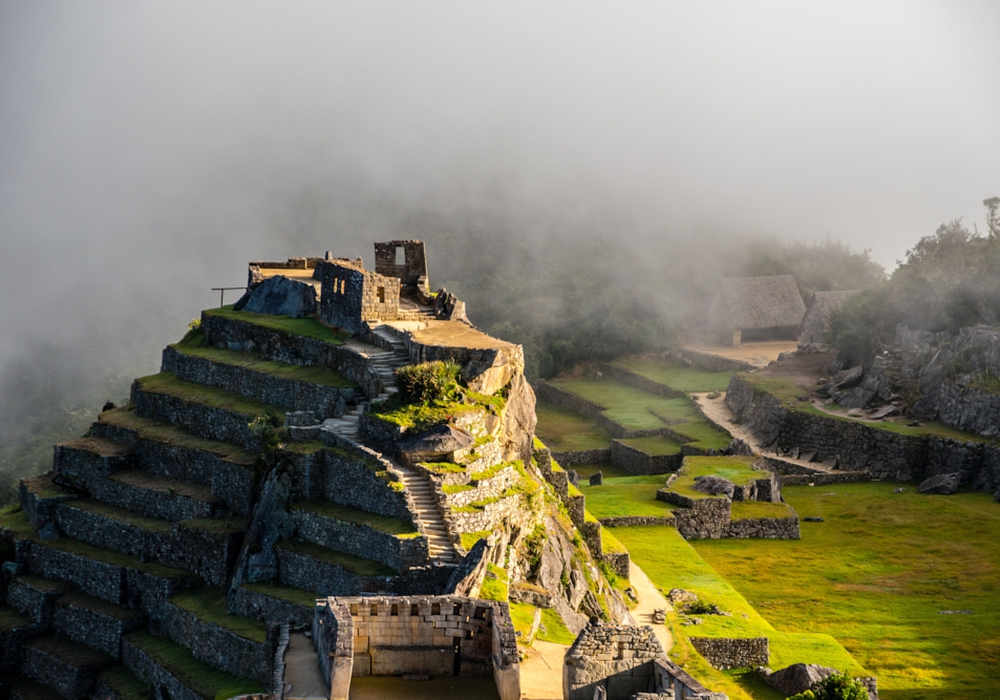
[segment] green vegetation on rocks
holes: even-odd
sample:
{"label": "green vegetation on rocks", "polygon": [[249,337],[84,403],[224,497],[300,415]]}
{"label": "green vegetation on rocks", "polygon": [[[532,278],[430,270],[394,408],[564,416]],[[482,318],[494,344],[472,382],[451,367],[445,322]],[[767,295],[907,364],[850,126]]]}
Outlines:
{"label": "green vegetation on rocks", "polygon": [[249,323],[291,335],[311,338],[336,345],[342,345],[350,334],[343,330],[337,330],[325,325],[315,318],[292,318],[288,316],[269,315],[243,311],[234,311],[231,304],[227,306],[203,311],[204,316],[212,316]]}
{"label": "green vegetation on rocks", "polygon": [[243,414],[250,418],[260,415],[272,414],[280,418],[285,414],[280,408],[224,390],[178,379],[173,374],[162,373],[136,379],[139,388],[145,392],[170,396],[179,400]]}

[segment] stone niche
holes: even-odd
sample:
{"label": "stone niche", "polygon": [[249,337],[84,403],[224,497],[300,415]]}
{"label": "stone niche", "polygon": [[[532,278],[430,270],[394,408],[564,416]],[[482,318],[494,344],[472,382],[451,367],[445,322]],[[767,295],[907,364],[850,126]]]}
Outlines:
{"label": "stone niche", "polygon": [[591,700],[603,689],[607,700],[629,700],[637,693],[658,692],[655,662],[667,658],[651,626],[612,626],[591,624],[583,629],[564,658],[563,675],[563,700]]}
{"label": "stone niche", "polygon": [[455,596],[365,596],[361,597],[331,597],[317,600],[313,622],[313,637],[322,674],[329,684],[331,700],[348,697],[353,676],[424,674],[431,676],[494,676],[501,700],[516,700],[520,697],[519,662],[515,635],[507,604]]}

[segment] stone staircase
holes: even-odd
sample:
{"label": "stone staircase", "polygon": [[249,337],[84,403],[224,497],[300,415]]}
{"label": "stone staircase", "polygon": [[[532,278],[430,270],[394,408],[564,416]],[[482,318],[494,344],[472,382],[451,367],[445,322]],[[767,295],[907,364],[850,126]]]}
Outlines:
{"label": "stone staircase", "polygon": [[417,513],[417,517],[428,540],[430,561],[441,564],[454,564],[459,562],[432,485],[429,480],[417,471],[396,463],[406,490],[411,496]]}

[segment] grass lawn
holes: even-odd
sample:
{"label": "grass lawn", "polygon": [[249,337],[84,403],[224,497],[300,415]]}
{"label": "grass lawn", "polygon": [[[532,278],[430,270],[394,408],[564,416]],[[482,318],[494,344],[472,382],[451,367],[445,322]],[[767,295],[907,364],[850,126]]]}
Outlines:
{"label": "grass lawn", "polygon": [[[731,616],[699,615],[703,623],[696,626],[684,626],[680,624],[682,617],[673,611],[668,618],[677,643],[669,656],[711,689],[728,693],[732,700],[754,698],[765,700],[775,697],[772,691],[764,689],[742,673],[724,673],[714,669],[690,646],[687,636],[722,637],[743,637],[766,636],[770,639],[770,668],[778,669],[797,662],[814,663],[848,670],[859,676],[866,672],[833,637],[827,634],[803,633],[785,629],[777,631],[740,592],[724,578],[671,526],[645,526],[639,527],[615,528],[615,535],[628,549],[632,558],[661,590],[666,592],[675,587],[696,592],[702,600],[718,605],[723,611],[732,612]],[[748,540],[724,540],[728,543],[757,542]],[[796,576],[786,576],[790,583],[796,581]],[[815,630],[818,626],[814,624],[806,629]],[[785,572],[771,571],[777,576]]]}
{"label": "grass lawn", "polygon": [[203,622],[216,624],[234,634],[249,640],[263,644],[266,639],[266,624],[258,620],[237,615],[232,615],[227,612],[226,589],[222,587],[204,586],[193,590],[176,593],[169,598],[169,602],[193,614]]}
{"label": "grass lawn", "polygon": [[283,378],[339,388],[357,388],[357,383],[348,380],[336,372],[318,365],[302,366],[281,362],[265,360],[251,353],[217,348],[207,344],[203,331],[199,330],[191,332],[180,342],[171,347],[184,354],[222,364],[237,366],[261,373]]}
{"label": "grass lawn", "polygon": [[669,517],[674,506],[655,499],[657,490],[663,488],[665,483],[665,476],[661,475],[646,476],[605,477],[603,485],[591,486],[585,481],[580,481],[580,489],[586,498],[586,509],[597,518],[631,516],[646,516]]}
{"label": "grass lawn", "polygon": [[308,542],[300,540],[286,540],[279,543],[277,547],[305,556],[313,558],[331,565],[336,566],[359,576],[395,576],[397,572],[381,563],[337,551]]}
{"label": "grass lawn", "polygon": [[[730,581],[775,625],[786,631],[825,630],[840,641],[858,661],[878,676],[880,697],[891,700],[986,697],[1000,697],[1000,676],[994,671],[1000,660],[1000,610],[995,606],[1000,584],[1000,508],[987,493],[961,493],[950,496],[926,496],[911,489],[896,495],[892,483],[863,483],[818,487],[787,487],[782,493],[799,514],[823,516],[824,523],[802,523],[801,541],[743,540],[699,541],[693,546],[711,566]],[[973,614],[941,615],[942,610],[970,610]],[[615,532],[629,546],[626,532]]]}
{"label": "grass lawn", "polygon": [[769,518],[790,518],[795,516],[794,509],[787,503],[774,503],[754,501],[734,501],[731,506],[731,520],[739,520]]}
{"label": "grass lawn", "polygon": [[558,644],[568,645],[572,645],[576,637],[567,627],[558,612],[552,608],[542,609],[540,626],[536,638],[541,640]]}
{"label": "grass lawn", "polygon": [[732,372],[713,372],[695,367],[689,367],[668,361],[654,360],[620,360],[612,363],[658,383],[686,393],[720,391],[726,391]]}
{"label": "grass lawn", "polygon": [[115,665],[101,671],[97,679],[108,686],[114,693],[117,700],[153,700],[154,696],[153,691],[135,676],[123,665]]}
{"label": "grass lawn", "polygon": [[214,316],[251,323],[260,326],[294,335],[312,338],[336,345],[342,345],[350,335],[346,330],[337,331],[313,318],[293,318],[285,316],[262,314],[244,311],[234,311],[231,304],[223,307],[202,311],[205,316]]}
{"label": "grass lawn", "polygon": [[538,435],[553,452],[564,452],[608,448],[612,436],[607,430],[596,425],[588,419],[576,413],[543,401],[539,401],[535,404],[538,423],[536,431]]}
{"label": "grass lawn", "polygon": [[554,386],[588,400],[605,408],[604,414],[615,422],[632,429],[652,429],[664,427],[665,420],[691,420],[699,417],[690,400],[683,398],[665,398],[639,389],[615,380],[555,380],[551,382]]}
{"label": "grass lawn", "polygon": [[585,480],[598,471],[602,472],[603,478],[618,477],[628,477],[633,475],[628,471],[613,465],[609,462],[603,462],[599,463],[570,465],[564,468],[566,471],[575,470],[581,479]]}
{"label": "grass lawn", "polygon": [[729,446],[732,438],[727,432],[720,430],[701,417],[669,426],[670,430],[688,439],[687,444],[706,450],[712,449],[721,450]]}
{"label": "grass lawn", "polygon": [[629,438],[625,438],[618,440],[622,443],[653,456],[677,454],[681,453],[681,444],[662,436],[648,436],[650,437]]}
{"label": "grass lawn", "polygon": [[200,437],[178,427],[152,419],[139,416],[132,405],[102,412],[99,417],[99,422],[135,431],[140,438],[152,441],[179,446],[191,449],[203,450],[215,453],[227,461],[243,464],[252,464],[254,457],[250,452],[238,446],[232,444]]}
{"label": "grass lawn", "polygon": [[251,418],[260,415],[272,413],[284,421],[284,411],[279,408],[232,392],[178,379],[173,374],[163,372],[159,374],[140,378],[135,380],[143,392],[170,396],[183,401],[239,413]]}

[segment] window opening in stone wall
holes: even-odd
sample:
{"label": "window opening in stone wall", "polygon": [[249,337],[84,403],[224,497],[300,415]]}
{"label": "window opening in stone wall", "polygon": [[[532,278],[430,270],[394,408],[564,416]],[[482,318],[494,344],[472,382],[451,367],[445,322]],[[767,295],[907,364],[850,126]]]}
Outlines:
{"label": "window opening in stone wall", "polygon": [[395,265],[400,266],[405,265],[405,250],[403,246],[396,246],[395,251]]}
{"label": "window opening in stone wall", "polygon": [[455,604],[453,608],[453,615],[457,616],[461,614],[462,609],[460,604]]}
{"label": "window opening in stone wall", "polygon": [[340,283],[340,294],[344,295],[345,291],[346,285],[346,280],[341,278]]}
{"label": "window opening in stone wall", "polygon": [[432,606],[431,614],[434,615],[440,615],[440,604],[438,603],[433,603]]}
{"label": "window opening in stone wall", "polygon": [[356,604],[352,604],[351,606],[350,604],[350,612],[352,616],[357,616],[358,614],[358,607]]}
{"label": "window opening in stone wall", "polygon": [[378,615],[378,608],[377,604],[372,604],[370,607],[370,616],[375,617],[379,616]]}
{"label": "window opening in stone wall", "polygon": [[411,604],[410,609],[410,615],[416,617],[414,616],[418,616],[419,612],[417,604]]}
{"label": "window opening in stone wall", "polygon": [[385,287],[379,286],[377,289],[378,303],[385,303]]}
{"label": "window opening in stone wall", "polygon": [[399,615],[398,606],[397,604],[393,604],[391,607],[390,616],[397,616]]}

